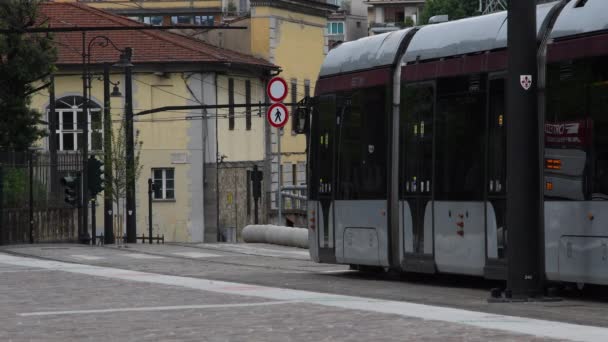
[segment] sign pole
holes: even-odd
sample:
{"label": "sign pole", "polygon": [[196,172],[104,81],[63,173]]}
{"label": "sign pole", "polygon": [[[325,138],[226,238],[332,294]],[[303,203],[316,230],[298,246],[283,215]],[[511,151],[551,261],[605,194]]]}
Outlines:
{"label": "sign pole", "polygon": [[507,266],[507,299],[522,300],[537,297],[542,294],[543,274],[541,267],[540,238],[541,218],[543,207],[543,195],[540,164],[541,152],[538,113],[537,82],[538,76],[537,51],[536,2],[528,0],[510,0],[508,11],[508,42],[507,131],[507,212],[506,218],[508,233]]}
{"label": "sign pole", "polygon": [[282,225],[282,195],[281,191],[282,185],[282,181],[281,158],[281,128],[277,126],[277,135],[278,139],[277,143],[278,155],[277,159],[278,165],[278,187],[277,191],[278,195],[278,225]]}
{"label": "sign pole", "polygon": [[289,112],[286,106],[281,102],[286,98],[288,89],[286,81],[280,77],[274,77],[268,82],[267,89],[267,96],[275,103],[268,108],[267,113],[267,120],[269,124],[277,129],[277,146],[278,182],[277,195],[278,221],[278,225],[282,225],[283,218],[282,211],[282,181],[281,158],[281,130],[287,122],[289,117]]}

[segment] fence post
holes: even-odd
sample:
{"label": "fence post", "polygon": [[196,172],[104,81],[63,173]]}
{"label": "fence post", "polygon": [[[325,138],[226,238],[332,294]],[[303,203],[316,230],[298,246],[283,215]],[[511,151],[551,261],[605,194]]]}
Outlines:
{"label": "fence post", "polygon": [[91,200],[91,218],[92,236],[91,245],[94,246],[96,245],[96,233],[97,235],[96,228],[96,199],[94,198],[92,199]]}
{"label": "fence post", "polygon": [[4,185],[3,181],[4,181],[2,164],[0,164],[0,245],[4,244],[4,236],[3,221],[4,205],[3,207],[4,202],[3,185]]}
{"label": "fence post", "polygon": [[29,181],[29,241],[31,244],[34,243],[33,231],[34,229],[34,192],[33,194],[34,179],[33,152],[29,150],[28,155]]}
{"label": "fence post", "polygon": [[[153,240],[152,235],[153,230],[152,211],[152,201],[154,189],[154,184],[153,180],[149,178],[148,181],[148,204],[149,214],[148,212],[149,218],[149,242],[151,245]],[[142,243],[145,243],[145,240],[142,240]]]}

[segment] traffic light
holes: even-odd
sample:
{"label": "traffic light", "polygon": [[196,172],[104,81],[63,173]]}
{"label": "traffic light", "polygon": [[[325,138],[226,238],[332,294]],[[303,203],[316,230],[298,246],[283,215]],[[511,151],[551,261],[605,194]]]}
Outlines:
{"label": "traffic light", "polygon": [[80,191],[79,190],[80,181],[79,177],[67,176],[60,179],[61,185],[65,187],[65,194],[64,201],[69,205],[77,207],[79,204]]}
{"label": "traffic light", "polygon": [[258,171],[258,169],[257,165],[254,165],[251,175],[253,198],[257,200],[257,199],[261,198],[261,183],[263,179],[263,173],[262,171]]}
{"label": "traffic light", "polygon": [[104,188],[104,181],[103,174],[104,176],[103,166],[103,162],[100,161],[93,156],[88,159],[87,171],[88,179],[87,178],[89,195],[93,198],[97,196]]}

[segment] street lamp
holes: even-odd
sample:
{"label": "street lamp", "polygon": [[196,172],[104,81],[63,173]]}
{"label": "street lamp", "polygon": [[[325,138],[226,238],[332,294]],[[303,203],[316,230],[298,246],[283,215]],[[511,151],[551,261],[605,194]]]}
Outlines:
{"label": "street lamp", "polygon": [[[120,53],[120,59],[114,66],[124,67],[130,72],[131,62],[130,64],[131,48],[121,49],[112,42],[110,38],[102,35],[91,38],[86,45],[86,32],[82,32],[82,59],[83,69],[82,73],[83,85],[83,103],[82,108],[84,123],[81,122],[82,128],[82,144],[81,148],[82,158],[82,184],[81,223],[79,226],[79,242],[88,244],[90,239],[88,231],[88,217],[89,195],[88,190],[87,167],[89,141],[88,137],[89,131],[89,107],[91,84],[91,76],[89,69],[91,58],[91,51],[94,46],[101,47],[105,47],[110,46]],[[109,98],[104,105],[105,109],[104,116],[109,117]],[[107,78],[109,72],[106,72],[107,67],[104,67],[104,78]],[[104,204],[104,211],[106,211],[105,219],[108,220],[107,211],[106,204]],[[131,87],[129,78],[125,88],[129,89]],[[106,151],[106,162],[108,159],[108,151]],[[104,126],[107,125],[107,118],[104,122]],[[112,92],[116,95],[120,92]],[[106,92],[105,85],[104,87],[104,93]],[[109,146],[106,141],[105,146]],[[116,86],[114,90],[118,90]],[[107,197],[105,202],[107,204]]]}

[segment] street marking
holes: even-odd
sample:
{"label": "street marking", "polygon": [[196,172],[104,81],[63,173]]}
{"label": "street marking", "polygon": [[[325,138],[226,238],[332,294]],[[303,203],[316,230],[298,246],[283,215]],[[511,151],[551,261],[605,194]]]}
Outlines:
{"label": "street marking", "polygon": [[194,309],[204,309],[227,308],[234,308],[258,306],[265,306],[286,304],[293,303],[292,301],[270,301],[272,302],[250,303],[226,304],[187,305],[171,306],[137,307],[139,308],[118,308],[102,309],[80,310],[56,311],[31,312],[25,313],[18,313],[17,315],[21,317],[42,316],[67,315],[95,314],[102,313],[134,312],[163,311],[185,310]]}
{"label": "street marking", "polygon": [[608,328],[599,327],[496,314],[406,302],[383,300],[352,296],[330,294],[236,283],[197,278],[172,276],[106,267],[74,264],[62,262],[12,256],[0,253],[0,263],[11,265],[31,267],[130,281],[167,285],[225,294],[246,296],[274,300],[321,305],[336,308],[400,315],[400,316],[472,326],[487,329],[492,329],[541,337],[563,340],[567,339],[575,341],[608,341]]}
{"label": "street marking", "polygon": [[104,259],[103,257],[94,256],[88,255],[70,255],[71,258],[85,260],[92,261]]}
{"label": "street marking", "polygon": [[165,257],[159,256],[146,254],[130,253],[128,254],[124,254],[125,256],[136,259],[162,259]]}
{"label": "street marking", "polygon": [[181,256],[191,258],[200,258],[215,257],[219,257],[219,255],[215,254],[206,253],[196,252],[174,252],[173,255]]}

